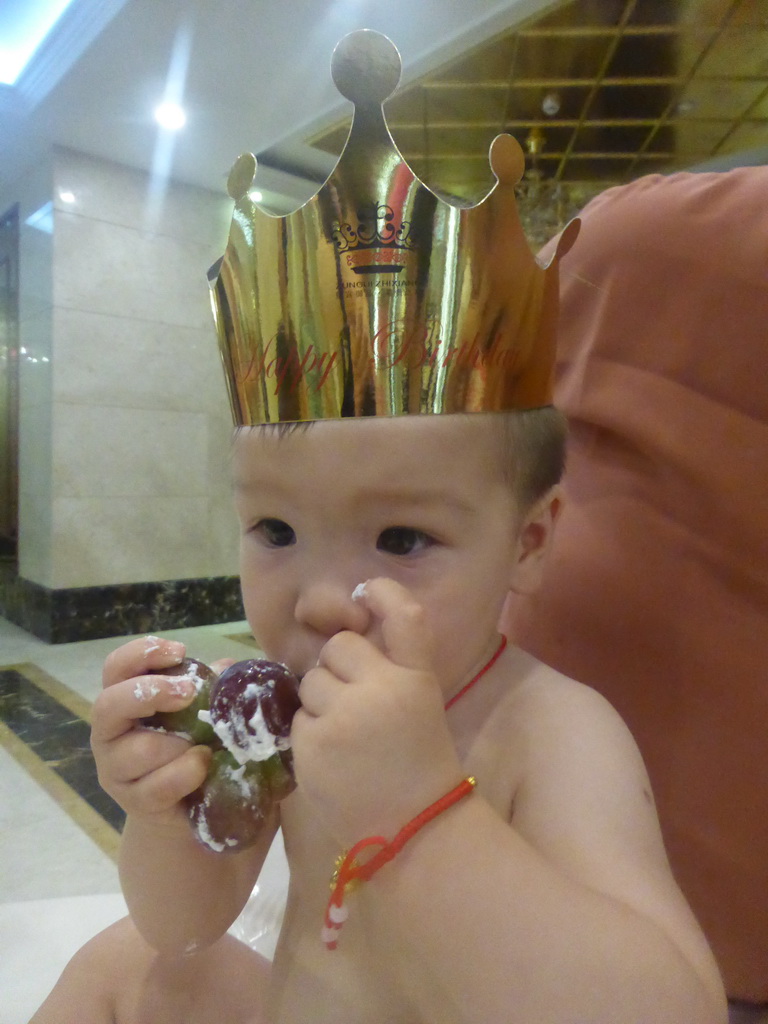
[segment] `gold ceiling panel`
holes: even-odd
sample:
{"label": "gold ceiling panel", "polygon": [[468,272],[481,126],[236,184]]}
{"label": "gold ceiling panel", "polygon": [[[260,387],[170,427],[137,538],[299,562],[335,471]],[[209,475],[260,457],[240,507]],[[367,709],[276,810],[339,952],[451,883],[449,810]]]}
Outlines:
{"label": "gold ceiling panel", "polygon": [[728,140],[729,146],[729,150],[737,152],[743,150],[755,149],[766,145],[766,137],[764,128],[756,123],[745,123],[735,129]]}
{"label": "gold ceiling panel", "polygon": [[705,119],[713,121],[732,121],[739,118],[755,103],[759,102],[765,91],[766,82],[747,80],[734,80],[694,79],[685,91],[681,99],[680,121],[691,120],[695,122],[701,122]]}
{"label": "gold ceiling panel", "polygon": [[[478,199],[492,183],[487,157],[489,143],[501,130],[514,134],[528,152],[534,182],[564,183],[586,193],[654,171],[670,171],[768,144],[768,0],[572,0],[554,5],[540,18],[521,24],[406,87],[387,106],[387,115],[395,140],[414,169],[429,185],[465,198]],[[321,149],[339,154],[349,129],[347,124],[333,126],[310,141]]]}
{"label": "gold ceiling panel", "polygon": [[751,3],[742,5],[736,10],[731,18],[730,24],[735,27],[744,25],[764,29],[768,23],[768,0],[754,0]]}
{"label": "gold ceiling panel", "polygon": [[696,72],[701,76],[716,76],[727,80],[734,72],[734,61],[740,74],[764,79],[768,73],[768,54],[766,50],[766,31],[755,27],[742,27],[737,30],[725,31],[719,35],[703,58]]}

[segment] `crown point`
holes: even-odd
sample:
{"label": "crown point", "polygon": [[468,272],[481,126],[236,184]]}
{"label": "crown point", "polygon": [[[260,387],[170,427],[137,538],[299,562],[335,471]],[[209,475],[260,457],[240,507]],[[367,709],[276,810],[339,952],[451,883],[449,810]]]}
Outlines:
{"label": "crown point", "polygon": [[400,80],[401,68],[400,54],[392,41],[381,33],[365,29],[350,33],[339,42],[334,51],[331,64],[332,77],[337,88],[342,95],[357,105],[382,104],[395,90]]}
{"label": "crown point", "polygon": [[574,218],[564,228],[557,243],[555,255],[555,259],[559,260],[569,252],[578,237],[581,227],[581,220],[578,218]]}
{"label": "crown point", "polygon": [[554,251],[551,255],[546,263],[542,262],[540,264],[545,270],[557,264],[570,250],[573,246],[580,232],[581,226],[581,219],[575,216],[563,229],[556,238],[555,247]]}
{"label": "crown point", "polygon": [[525,170],[525,158],[521,146],[514,137],[508,134],[501,134],[494,139],[491,145],[489,155],[492,170],[500,184],[516,185],[521,179]]}
{"label": "crown point", "polygon": [[246,195],[254,181],[257,167],[256,157],[249,153],[244,153],[237,158],[229,174],[227,182],[227,193],[233,200],[238,201]]}

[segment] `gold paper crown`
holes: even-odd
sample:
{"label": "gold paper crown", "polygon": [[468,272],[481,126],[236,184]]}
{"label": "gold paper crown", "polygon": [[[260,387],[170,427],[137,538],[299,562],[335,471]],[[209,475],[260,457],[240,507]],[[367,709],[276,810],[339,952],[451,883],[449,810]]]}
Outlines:
{"label": "gold paper crown", "polygon": [[574,242],[580,224],[575,220],[565,230],[547,269],[534,259],[518,219],[514,190],[524,171],[524,156],[514,137],[500,134],[490,146],[490,163],[498,182],[479,205],[464,207],[442,201],[415,176],[393,143],[381,106],[399,83],[401,64],[398,50],[387,37],[365,29],[346,36],[333,51],[332,76],[339,91],[356,105],[347,144],[332,173],[315,197],[284,218],[262,212],[249,197],[257,164],[251,153],[237,158],[227,186],[235,205],[226,252],[209,273],[213,310],[236,425],[377,415],[487,411],[533,408],[549,404],[555,351],[558,289],[557,263]]}

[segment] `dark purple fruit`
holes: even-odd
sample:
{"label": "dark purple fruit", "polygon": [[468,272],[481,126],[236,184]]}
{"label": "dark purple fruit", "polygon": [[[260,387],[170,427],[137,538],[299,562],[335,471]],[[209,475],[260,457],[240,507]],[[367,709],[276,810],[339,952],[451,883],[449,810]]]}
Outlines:
{"label": "dark purple fruit", "polygon": [[273,807],[273,800],[268,784],[259,764],[240,765],[226,750],[218,750],[213,755],[208,775],[202,786],[186,799],[194,835],[204,846],[215,852],[237,852],[254,844],[261,834],[265,820]]}
{"label": "dark purple fruit", "polygon": [[197,659],[185,658],[179,665],[163,669],[159,674],[174,677],[188,676],[194,682],[197,692],[191,703],[181,710],[170,712],[157,712],[152,716],[142,719],[141,723],[146,727],[178,734],[196,744],[206,744],[218,747],[219,743],[210,724],[199,719],[198,711],[208,711],[211,689],[218,677],[212,669]]}
{"label": "dark purple fruit", "polygon": [[224,671],[212,687],[210,701],[210,715],[215,731],[224,744],[241,763],[252,761],[264,761],[290,746],[289,736],[293,718],[300,705],[298,679],[285,665],[262,660],[247,660],[233,665]]}
{"label": "dark purple fruit", "polygon": [[205,782],[185,800],[194,834],[203,845],[216,852],[233,852],[249,847],[256,842],[275,803],[289,795],[296,787],[290,743],[290,731],[293,718],[300,705],[298,695],[299,681],[284,665],[260,660],[249,660],[232,665],[217,678],[212,670],[196,659],[185,659],[178,667],[162,671],[165,675],[192,676],[198,686],[198,693],[187,708],[173,713],[161,712],[141,721],[149,727],[164,729],[212,746],[213,754]]}
{"label": "dark purple fruit", "polygon": [[254,768],[260,771],[274,801],[279,802],[292,793],[296,788],[292,751],[288,749],[279,751],[276,755],[263,762],[255,763]]}

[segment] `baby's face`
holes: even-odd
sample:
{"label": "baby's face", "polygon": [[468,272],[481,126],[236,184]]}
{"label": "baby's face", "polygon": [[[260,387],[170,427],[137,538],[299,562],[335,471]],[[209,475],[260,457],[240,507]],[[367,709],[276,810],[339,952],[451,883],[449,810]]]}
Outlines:
{"label": "baby's face", "polygon": [[315,665],[325,640],[340,630],[357,630],[381,646],[380,626],[352,593],[366,579],[389,576],[407,588],[424,609],[434,637],[437,672],[445,692],[453,692],[488,654],[517,555],[517,509],[512,491],[503,478],[499,454],[487,425],[472,417],[426,416],[389,419],[322,422],[279,438],[274,430],[241,431],[234,446],[235,496],[241,527],[241,575],[246,613],[254,634],[270,659],[284,662],[300,676]]}

